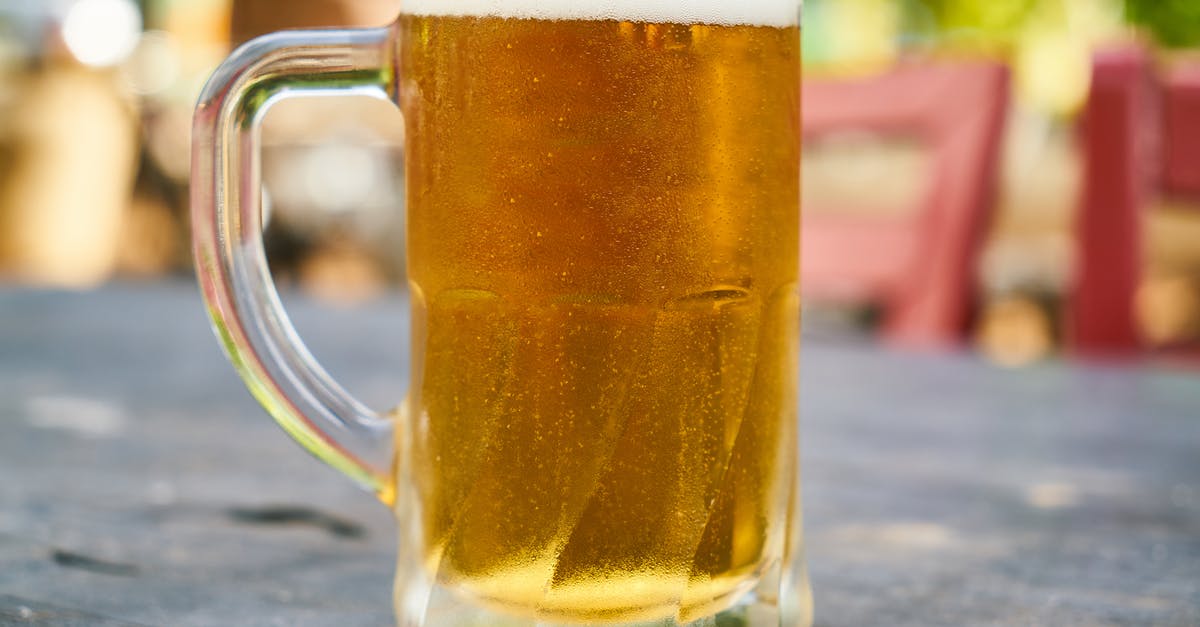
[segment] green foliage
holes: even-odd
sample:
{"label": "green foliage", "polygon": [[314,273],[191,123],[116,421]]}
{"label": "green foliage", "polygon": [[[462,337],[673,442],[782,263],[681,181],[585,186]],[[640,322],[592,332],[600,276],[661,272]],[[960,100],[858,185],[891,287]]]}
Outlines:
{"label": "green foliage", "polygon": [[[939,29],[944,32],[967,31],[980,38],[992,40],[1003,40],[1019,29],[1034,13],[1048,9],[1066,0],[900,0],[906,5],[928,11],[936,20]],[[1124,0],[1126,21],[1144,28],[1162,45],[1169,47],[1200,47],[1200,0]]]}
{"label": "green foliage", "polygon": [[964,36],[983,41],[1006,41],[1017,31],[1042,0],[902,0],[908,15],[924,15],[932,17],[939,31],[950,36]]}
{"label": "green foliage", "polygon": [[1161,44],[1170,47],[1191,47],[1200,46],[1200,0],[1125,0],[1126,18],[1130,22],[1147,28]]}
{"label": "green foliage", "polygon": [[926,0],[926,4],[935,12],[944,28],[951,29],[967,28],[994,35],[1003,35],[1015,30],[1033,9],[1036,0],[989,0],[985,1],[973,0]]}

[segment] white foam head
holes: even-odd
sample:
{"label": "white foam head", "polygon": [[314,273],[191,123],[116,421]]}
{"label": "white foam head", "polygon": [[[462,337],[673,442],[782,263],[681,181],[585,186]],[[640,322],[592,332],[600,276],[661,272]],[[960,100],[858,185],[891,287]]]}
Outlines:
{"label": "white foam head", "polygon": [[599,20],[604,19],[643,22],[726,24],[740,24],[774,26],[793,26],[799,23],[801,0],[402,0],[401,12],[417,15],[480,16],[558,20],[573,19]]}

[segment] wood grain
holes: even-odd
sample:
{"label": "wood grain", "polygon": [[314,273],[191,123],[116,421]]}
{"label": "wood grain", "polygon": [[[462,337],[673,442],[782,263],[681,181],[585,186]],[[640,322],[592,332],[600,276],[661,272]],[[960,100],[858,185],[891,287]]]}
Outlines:
{"label": "wood grain", "polygon": [[[1200,378],[1195,374],[1126,365],[1051,364],[1015,371],[998,369],[961,354],[914,355],[810,336],[803,355],[802,395],[806,535],[820,626],[900,625],[1200,625]],[[391,625],[391,581],[396,532],[387,510],[300,450],[256,406],[220,353],[191,285],[115,286],[94,293],[0,292],[0,625]],[[380,408],[395,403],[404,390],[407,327],[404,302],[393,297],[350,311],[289,298],[289,309],[314,352],[350,389]]]}

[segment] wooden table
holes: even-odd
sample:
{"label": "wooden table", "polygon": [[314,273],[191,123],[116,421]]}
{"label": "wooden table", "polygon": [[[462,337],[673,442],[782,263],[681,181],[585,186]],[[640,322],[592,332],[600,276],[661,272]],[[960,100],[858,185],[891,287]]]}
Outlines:
{"label": "wooden table", "polygon": [[[859,344],[812,339],[805,344],[802,401],[807,536],[819,625],[1200,625],[1200,374],[1126,366],[1089,367],[1056,363],[1018,371],[999,370],[966,355],[907,355]],[[186,284],[112,287],[88,294],[0,291],[0,625],[389,625],[391,618],[390,581],[396,536],[388,511],[292,444],[253,402],[220,354],[194,288]],[[378,406],[393,404],[402,392],[405,354],[404,304],[398,298],[344,310],[291,298],[289,308],[313,350],[350,389]]]}

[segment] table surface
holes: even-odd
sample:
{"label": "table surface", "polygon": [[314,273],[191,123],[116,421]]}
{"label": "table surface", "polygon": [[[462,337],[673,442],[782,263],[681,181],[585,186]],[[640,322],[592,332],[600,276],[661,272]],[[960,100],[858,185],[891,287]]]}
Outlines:
{"label": "table surface", "polygon": [[[1128,365],[1090,366],[1054,363],[1021,370],[1000,370],[965,354],[911,355],[852,342],[809,338],[803,353],[802,398],[806,536],[819,626],[914,625],[1200,625],[1200,374]],[[118,285],[90,293],[0,292],[0,625],[388,625],[391,621],[390,585],[396,531],[386,509],[292,444],[254,403],[218,350],[192,285]],[[313,351],[349,389],[376,406],[392,405],[403,391],[406,327],[403,301],[394,297],[356,308],[336,308],[293,297],[287,306]]]}

